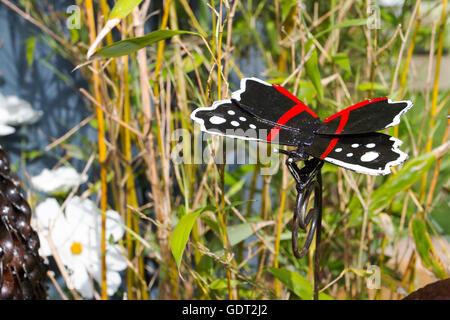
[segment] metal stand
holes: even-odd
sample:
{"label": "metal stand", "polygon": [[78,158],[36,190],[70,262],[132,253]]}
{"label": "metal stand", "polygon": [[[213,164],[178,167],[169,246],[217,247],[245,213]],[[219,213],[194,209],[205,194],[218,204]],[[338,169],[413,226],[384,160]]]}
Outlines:
{"label": "metal stand", "polygon": [[[291,174],[295,178],[297,193],[296,204],[293,219],[292,242],[292,247],[294,255],[299,259],[305,256],[311,244],[316,233],[316,247],[314,257],[314,299],[318,300],[318,277],[319,271],[321,227],[322,213],[322,186],[321,169],[323,165],[323,161],[315,158],[308,160],[300,151],[288,152],[279,150],[284,154],[288,155],[288,159],[286,160],[286,164]],[[309,230],[307,232],[306,239],[301,250],[299,250],[298,243],[298,231],[299,227],[306,231],[310,224]],[[308,204],[314,190],[314,207],[307,212]],[[304,161],[304,167],[300,169],[295,162]]]}

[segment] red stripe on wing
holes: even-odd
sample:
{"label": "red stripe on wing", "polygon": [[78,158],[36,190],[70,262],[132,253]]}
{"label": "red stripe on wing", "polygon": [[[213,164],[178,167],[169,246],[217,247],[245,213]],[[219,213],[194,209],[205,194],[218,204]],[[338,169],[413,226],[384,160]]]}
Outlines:
{"label": "red stripe on wing", "polygon": [[[375,102],[385,100],[388,98],[384,98],[376,98],[360,102],[354,105],[342,110],[339,112],[325,119],[324,122],[328,122],[338,117],[342,117],[341,118],[339,125],[335,133],[336,135],[341,133],[345,126],[348,120],[350,112],[354,110]],[[321,156],[320,158],[323,159],[331,152],[337,143],[339,139],[337,138],[333,138],[327,148]]]}
{"label": "red stripe on wing", "polygon": [[267,141],[271,141],[277,137],[278,136],[281,129],[280,127],[275,127],[273,128],[272,128],[267,137]]}
{"label": "red stripe on wing", "polygon": [[297,105],[290,109],[287,113],[289,113],[292,109],[296,108],[300,108],[302,110],[298,113],[305,111],[306,111],[311,115],[316,118],[318,117],[317,115],[302,102],[299,99],[284,88],[281,86],[276,84],[272,86],[279,91],[281,93],[293,101],[297,103]]}
{"label": "red stripe on wing", "polygon": [[[299,114],[305,111],[314,117],[319,117],[303,103],[299,99],[293,95],[288,91],[279,85],[273,85],[274,88],[297,104],[291,108],[278,119],[277,124],[284,125],[290,120]],[[270,132],[267,137],[267,141],[272,141],[276,137],[277,137],[281,129],[280,127],[274,127]]]}
{"label": "red stripe on wing", "polygon": [[334,138],[334,140],[333,138],[327,148],[321,156],[320,158],[323,159],[333,150],[339,139],[340,138]]}
{"label": "red stripe on wing", "polygon": [[324,122],[328,122],[336,118],[345,114],[347,114],[347,118],[350,112],[354,110],[362,107],[371,103],[388,99],[389,98],[383,97],[385,98],[376,98],[360,102],[354,105],[342,110],[339,112],[325,119]]}

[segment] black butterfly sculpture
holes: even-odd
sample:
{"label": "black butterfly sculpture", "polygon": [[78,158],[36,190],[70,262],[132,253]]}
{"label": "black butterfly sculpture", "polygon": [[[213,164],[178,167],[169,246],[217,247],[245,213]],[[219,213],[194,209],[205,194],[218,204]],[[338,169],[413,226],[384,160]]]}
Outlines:
{"label": "black butterfly sculpture", "polygon": [[[279,85],[272,85],[256,78],[243,78],[240,90],[233,92],[230,100],[217,101],[210,107],[196,109],[190,117],[201,126],[201,130],[213,134],[243,139],[296,147],[293,151],[278,150],[288,156],[286,164],[297,183],[298,196],[296,210],[294,216],[293,248],[297,257],[304,256],[311,242],[313,235],[321,220],[321,180],[320,171],[324,161],[348,169],[361,173],[373,175],[389,174],[391,167],[401,164],[407,159],[407,154],[399,150],[400,140],[377,131],[399,124],[401,116],[413,106],[411,101],[394,102],[387,98],[379,98],[363,101],[347,108],[321,121],[317,115],[296,97]],[[297,231],[299,226],[305,230],[310,221],[312,224],[302,251],[297,251]],[[315,191],[315,207],[306,215],[306,207],[313,190]],[[301,170],[295,164],[299,161],[304,161],[305,165]]]}

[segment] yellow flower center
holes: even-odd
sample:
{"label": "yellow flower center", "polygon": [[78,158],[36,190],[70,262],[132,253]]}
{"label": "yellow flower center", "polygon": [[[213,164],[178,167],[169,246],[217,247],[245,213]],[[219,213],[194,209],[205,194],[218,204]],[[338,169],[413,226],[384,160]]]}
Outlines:
{"label": "yellow flower center", "polygon": [[72,254],[77,255],[81,254],[81,253],[83,249],[81,243],[77,242],[75,242],[71,245],[70,249],[72,253]]}

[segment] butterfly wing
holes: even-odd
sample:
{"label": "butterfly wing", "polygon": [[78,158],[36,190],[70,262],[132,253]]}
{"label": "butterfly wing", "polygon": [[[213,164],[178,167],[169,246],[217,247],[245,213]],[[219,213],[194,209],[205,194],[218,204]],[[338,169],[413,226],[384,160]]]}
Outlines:
{"label": "butterfly wing", "polygon": [[201,126],[202,131],[242,139],[294,146],[306,146],[305,151],[312,156],[334,164],[357,172],[374,175],[389,174],[391,167],[402,163],[407,159],[407,155],[398,148],[401,144],[400,140],[381,133],[373,132],[398,124],[401,116],[413,105],[410,101],[393,102],[386,98],[373,99],[362,102],[343,110],[321,122],[315,113],[294,96],[280,86],[270,84],[255,78],[246,78],[241,80],[241,88],[232,94],[232,99],[215,102],[212,107],[196,109],[190,117]]}
{"label": "butterfly wing", "polygon": [[191,115],[192,119],[201,126],[201,130],[208,133],[241,139],[258,141],[286,145],[297,146],[302,137],[300,131],[290,128],[284,126],[280,126],[273,122],[258,117],[241,108],[238,104],[230,100],[216,101],[211,107],[196,109]]}
{"label": "butterfly wing", "polygon": [[313,132],[319,126],[321,122],[317,115],[302,102],[280,85],[273,85],[256,78],[245,78],[241,80],[240,89],[232,93],[232,100],[239,104],[241,108],[258,117],[264,119],[274,122],[279,126],[291,127],[304,132]]}
{"label": "butterfly wing", "polygon": [[387,98],[377,98],[358,103],[339,112],[325,119],[316,132],[318,134],[342,135],[351,134],[357,134],[368,133],[382,130],[389,127],[399,124],[401,115],[408,111],[413,105],[411,101],[400,101],[394,102]]}
{"label": "butterfly wing", "polygon": [[397,148],[403,143],[401,141],[391,136],[380,133],[370,133],[359,135],[344,135],[336,136],[316,135],[313,144],[305,151],[310,155],[339,166],[361,173],[375,175],[383,175],[391,173],[390,168],[403,163],[407,158],[407,154]]}

